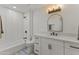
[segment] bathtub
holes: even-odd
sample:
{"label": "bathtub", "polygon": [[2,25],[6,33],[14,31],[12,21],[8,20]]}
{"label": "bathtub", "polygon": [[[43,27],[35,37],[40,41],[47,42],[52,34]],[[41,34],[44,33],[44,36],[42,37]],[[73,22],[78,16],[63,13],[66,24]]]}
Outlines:
{"label": "bathtub", "polygon": [[19,40],[17,41],[16,41],[12,43],[12,42],[8,44],[6,44],[0,45],[0,55],[12,55],[18,51],[25,47],[25,42],[23,40]]}

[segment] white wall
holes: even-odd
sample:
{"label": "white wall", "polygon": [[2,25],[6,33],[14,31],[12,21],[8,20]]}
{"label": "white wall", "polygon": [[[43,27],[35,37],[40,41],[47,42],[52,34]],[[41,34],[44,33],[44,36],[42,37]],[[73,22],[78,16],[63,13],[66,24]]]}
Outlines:
{"label": "white wall", "polygon": [[43,9],[37,9],[39,10],[35,10],[33,13],[33,33],[38,33],[36,34],[47,32],[47,20],[48,16],[45,11],[41,10]]}
{"label": "white wall", "polygon": [[0,40],[0,50],[3,49],[8,48],[14,45],[17,45],[18,43],[22,43],[23,39],[23,14],[22,14],[18,12],[16,12],[12,10],[5,8],[0,7],[0,16],[2,17],[3,27],[4,33],[1,39]]}
{"label": "white wall", "polygon": [[[79,21],[79,5],[75,4],[77,5],[64,5],[64,7],[63,11],[58,14],[61,14],[63,18],[63,33],[77,34]],[[35,33],[39,33],[37,34],[42,33],[46,33],[47,31],[47,20],[49,15],[46,13],[46,11],[41,8],[42,9],[35,10],[33,13],[33,32]]]}
{"label": "white wall", "polygon": [[64,27],[65,28],[63,28],[65,33],[70,33],[77,34],[78,33],[78,29],[79,19],[79,4],[74,4],[72,5],[64,5],[64,9],[62,13],[62,15],[64,22],[63,20]]}

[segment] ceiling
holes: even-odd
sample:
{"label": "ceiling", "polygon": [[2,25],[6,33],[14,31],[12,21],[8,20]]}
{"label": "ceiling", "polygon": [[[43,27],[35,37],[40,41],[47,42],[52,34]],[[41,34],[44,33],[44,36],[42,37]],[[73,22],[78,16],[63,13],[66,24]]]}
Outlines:
{"label": "ceiling", "polygon": [[[0,6],[11,9],[17,11],[24,13],[29,10],[32,9],[33,10],[37,8],[41,8],[45,6],[45,4],[0,4]],[[16,8],[13,8],[13,6],[16,6]]]}

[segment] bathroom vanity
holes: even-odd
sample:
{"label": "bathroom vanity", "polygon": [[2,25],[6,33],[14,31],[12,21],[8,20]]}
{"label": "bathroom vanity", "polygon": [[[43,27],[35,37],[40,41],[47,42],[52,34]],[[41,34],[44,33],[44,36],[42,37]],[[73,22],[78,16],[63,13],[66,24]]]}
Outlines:
{"label": "bathroom vanity", "polygon": [[[79,33],[78,29],[79,23],[79,18],[78,14],[79,16],[78,10],[79,10],[77,5],[67,5],[67,7],[63,9],[63,11],[55,13],[54,15],[54,13],[50,14],[47,13],[41,9],[37,10],[38,11],[33,12],[33,39],[35,39],[34,50],[35,53],[41,55],[73,55],[78,54],[79,56],[79,42],[78,37],[79,35],[76,35]],[[56,33],[56,34],[61,32],[63,33],[67,33],[67,37],[66,35],[60,35],[54,36],[53,34],[51,35],[47,35],[42,33],[45,33],[48,32],[51,34],[52,33]],[[42,34],[40,34],[41,32]]]}
{"label": "bathroom vanity", "polygon": [[74,37],[70,36],[52,36],[40,34],[35,34],[33,37],[34,40],[35,38],[34,51],[35,53],[39,55],[77,55],[78,54],[79,56],[79,42],[76,37],[72,36]]}

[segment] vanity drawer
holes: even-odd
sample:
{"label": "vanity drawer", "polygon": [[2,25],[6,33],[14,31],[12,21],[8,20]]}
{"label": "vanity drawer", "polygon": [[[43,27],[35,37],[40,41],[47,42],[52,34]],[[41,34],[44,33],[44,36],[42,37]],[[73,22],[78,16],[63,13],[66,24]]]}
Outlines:
{"label": "vanity drawer", "polygon": [[40,37],[34,37],[35,41],[35,43],[39,43],[40,41]]}
{"label": "vanity drawer", "polygon": [[53,45],[62,46],[64,46],[64,42],[56,39],[53,39],[51,40]]}
{"label": "vanity drawer", "polygon": [[34,44],[34,48],[40,48],[40,45]]}
{"label": "vanity drawer", "polygon": [[65,43],[65,55],[79,55],[79,44],[73,43]]}
{"label": "vanity drawer", "polygon": [[40,37],[40,41],[43,41],[43,38],[44,40],[45,38],[44,42],[46,40],[48,40],[48,42],[51,41],[53,45],[62,46],[64,46],[64,42],[58,39],[52,38],[50,38]]}
{"label": "vanity drawer", "polygon": [[35,37],[34,48],[40,47],[40,38]]}
{"label": "vanity drawer", "polygon": [[70,48],[79,49],[79,44],[73,43],[66,43],[65,41],[65,48]]}

